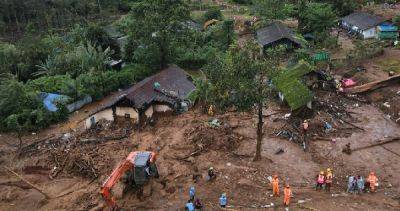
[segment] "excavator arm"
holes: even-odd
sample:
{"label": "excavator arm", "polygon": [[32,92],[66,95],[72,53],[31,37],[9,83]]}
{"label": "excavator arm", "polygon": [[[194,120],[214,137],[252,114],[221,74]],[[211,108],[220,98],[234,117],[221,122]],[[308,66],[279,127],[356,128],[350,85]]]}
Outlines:
{"label": "excavator arm", "polygon": [[119,165],[112,173],[107,179],[102,186],[101,191],[101,193],[108,206],[113,207],[115,207],[116,206],[115,199],[112,195],[111,197],[111,192],[110,192],[113,186],[117,183],[124,173],[133,167],[132,163],[130,161],[126,160],[119,164]]}

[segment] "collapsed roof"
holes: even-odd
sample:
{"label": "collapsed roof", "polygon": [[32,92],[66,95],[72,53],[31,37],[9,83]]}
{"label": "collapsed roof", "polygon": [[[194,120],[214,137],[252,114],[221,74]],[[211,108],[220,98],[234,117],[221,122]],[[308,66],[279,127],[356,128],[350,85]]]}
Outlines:
{"label": "collapsed roof", "polygon": [[279,92],[281,92],[292,110],[298,109],[304,106],[309,102],[312,101],[313,95],[311,91],[300,81],[301,77],[313,71],[313,68],[308,63],[304,61],[300,61],[296,66],[290,69],[283,70],[277,77],[273,78],[273,83]]}

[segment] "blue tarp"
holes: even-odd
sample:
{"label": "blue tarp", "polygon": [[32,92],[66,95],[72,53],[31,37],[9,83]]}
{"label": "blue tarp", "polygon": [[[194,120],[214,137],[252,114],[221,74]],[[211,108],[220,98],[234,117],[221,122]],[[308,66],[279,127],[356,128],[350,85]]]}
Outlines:
{"label": "blue tarp", "polygon": [[46,109],[50,111],[54,112],[58,110],[57,106],[54,104],[57,102],[64,102],[68,101],[68,96],[51,93],[40,93],[39,95]]}
{"label": "blue tarp", "polygon": [[378,26],[379,31],[383,31],[385,32],[390,31],[390,32],[394,31],[394,32],[398,31],[398,27],[394,25],[389,25],[383,24]]}

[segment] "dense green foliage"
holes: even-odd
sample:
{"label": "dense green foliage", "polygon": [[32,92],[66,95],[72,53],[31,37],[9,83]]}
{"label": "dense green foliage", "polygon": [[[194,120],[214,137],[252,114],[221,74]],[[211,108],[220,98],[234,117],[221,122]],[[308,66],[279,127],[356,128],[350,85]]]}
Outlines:
{"label": "dense green foliage", "polygon": [[124,11],[129,10],[128,0],[58,0],[42,1],[44,0],[2,0],[0,3],[0,29],[2,29],[0,33],[13,32],[20,34],[21,32],[36,33],[39,31],[37,30],[44,31],[51,29],[72,26],[76,23],[83,23],[92,18],[100,19],[106,17],[107,11],[113,11],[117,10]]}
{"label": "dense green foliage", "polygon": [[138,43],[138,47],[133,51],[133,60],[136,62],[141,62],[153,68],[158,68],[160,69],[165,67],[174,60],[176,45],[182,43],[187,38],[188,26],[184,23],[190,20],[190,15],[187,4],[182,0],[171,1],[163,0],[143,0],[133,2],[131,6],[131,11],[124,21],[122,27],[129,36]]}
{"label": "dense green foliage", "polygon": [[299,17],[301,23],[302,23],[301,27],[299,24],[299,29],[304,33],[310,33],[308,32],[317,33],[325,33],[333,26],[335,22],[334,22],[336,17],[330,5],[325,3],[307,3],[299,12]]}
{"label": "dense green foliage", "polygon": [[255,14],[269,20],[279,19],[283,19],[289,16],[292,12],[290,8],[292,7],[286,3],[288,3],[288,1],[286,0],[253,0],[253,5],[252,7]]}
{"label": "dense green foliage", "polygon": [[204,13],[203,18],[203,20],[204,22],[210,20],[214,19],[218,20],[222,20],[223,16],[220,9],[217,7],[213,7],[211,8]]}

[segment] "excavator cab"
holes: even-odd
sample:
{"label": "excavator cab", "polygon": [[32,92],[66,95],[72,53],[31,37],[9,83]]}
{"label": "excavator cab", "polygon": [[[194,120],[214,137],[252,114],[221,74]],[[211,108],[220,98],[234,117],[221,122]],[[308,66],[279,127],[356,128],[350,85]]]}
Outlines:
{"label": "excavator cab", "polygon": [[137,185],[143,185],[149,181],[150,177],[154,177],[157,178],[159,177],[157,168],[155,163],[150,163],[151,153],[149,152],[142,152],[137,154],[134,161],[133,160],[134,165],[133,174],[134,183]]}
{"label": "excavator cab", "polygon": [[156,156],[156,152],[141,151],[136,152],[131,152],[126,159],[122,162],[114,169],[112,173],[107,179],[102,186],[101,191],[102,196],[109,206],[113,208],[117,207],[116,202],[114,197],[112,197],[111,190],[114,185],[121,180],[121,182],[125,183],[126,187],[143,189],[142,188],[150,179],[152,177],[158,178],[159,176],[156,164],[155,165]]}

